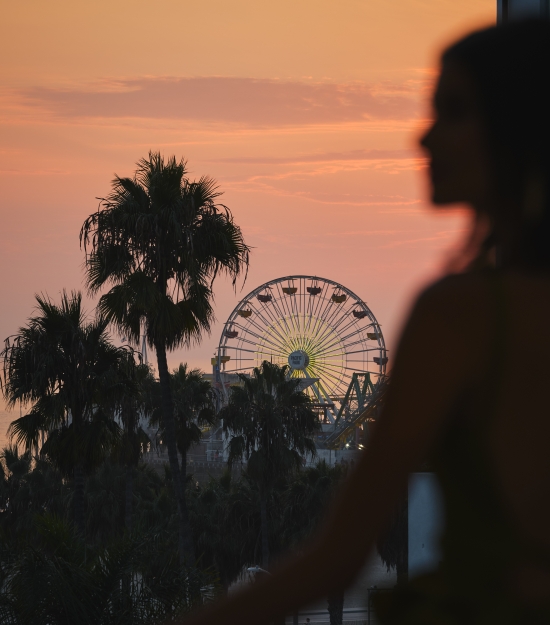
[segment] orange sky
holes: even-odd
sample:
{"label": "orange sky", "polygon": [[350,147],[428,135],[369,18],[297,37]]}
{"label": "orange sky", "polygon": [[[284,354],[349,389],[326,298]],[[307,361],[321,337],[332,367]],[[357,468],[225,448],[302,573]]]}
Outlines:
{"label": "orange sky", "polygon": [[[437,271],[466,224],[460,213],[434,214],[425,203],[421,155],[415,150],[415,137],[425,122],[430,84],[441,46],[469,28],[494,21],[496,0],[277,0],[125,1],[115,0],[90,2],[23,0],[3,4],[0,25],[0,212],[1,295],[0,340],[16,331],[32,312],[34,292],[46,292],[56,299],[62,289],[82,288],[82,255],[78,246],[78,231],[85,217],[98,207],[96,197],[107,194],[113,174],[131,175],[136,161],[151,149],[187,158],[192,175],[209,174],[218,180],[226,202],[254,250],[247,284],[236,295],[222,279],[215,288],[217,320],[222,323],[242,296],[264,281],[292,273],[313,274],[339,281],[365,299],[381,323],[391,349],[407,303],[417,288]],[[201,346],[171,354],[174,367],[181,359],[206,368],[219,338],[220,324]]]}

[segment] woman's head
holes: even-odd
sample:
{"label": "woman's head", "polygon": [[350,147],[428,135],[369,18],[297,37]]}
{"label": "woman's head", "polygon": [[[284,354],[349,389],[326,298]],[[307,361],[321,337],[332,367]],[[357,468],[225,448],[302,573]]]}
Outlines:
{"label": "woman's head", "polygon": [[530,264],[550,264],[550,23],[545,21],[526,21],[476,32],[450,47],[443,55],[442,71],[434,99],[436,119],[422,142],[430,153],[434,203],[443,204],[453,202],[468,202],[491,219],[497,240],[509,249],[511,254]]}

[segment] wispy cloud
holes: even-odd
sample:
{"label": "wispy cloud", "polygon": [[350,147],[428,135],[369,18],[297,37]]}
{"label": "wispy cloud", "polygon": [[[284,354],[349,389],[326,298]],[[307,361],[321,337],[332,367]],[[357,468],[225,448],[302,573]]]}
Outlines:
{"label": "wispy cloud", "polygon": [[406,120],[419,118],[422,84],[417,81],[371,84],[360,81],[344,83],[321,83],[248,78],[210,77],[166,78],[146,77],[137,79],[103,81],[89,87],[61,88],[34,87],[18,91],[20,101],[29,107],[39,107],[64,117],[177,119],[234,123],[246,126],[284,126],[344,123],[373,120]]}
{"label": "wispy cloud", "polygon": [[422,159],[422,155],[418,151],[407,149],[357,149],[341,152],[326,152],[295,155],[288,157],[251,156],[210,159],[210,162],[245,164],[286,165],[291,164],[322,163],[348,161],[380,161],[410,159]]}

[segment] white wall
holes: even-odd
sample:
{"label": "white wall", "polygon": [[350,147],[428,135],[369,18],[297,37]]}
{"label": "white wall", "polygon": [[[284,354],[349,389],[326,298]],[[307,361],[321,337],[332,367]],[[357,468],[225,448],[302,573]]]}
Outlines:
{"label": "white wall", "polygon": [[409,573],[411,577],[436,568],[440,561],[441,555],[439,544],[439,540],[443,527],[443,503],[441,491],[435,475],[431,473],[412,473],[409,481],[408,506],[408,551]]}

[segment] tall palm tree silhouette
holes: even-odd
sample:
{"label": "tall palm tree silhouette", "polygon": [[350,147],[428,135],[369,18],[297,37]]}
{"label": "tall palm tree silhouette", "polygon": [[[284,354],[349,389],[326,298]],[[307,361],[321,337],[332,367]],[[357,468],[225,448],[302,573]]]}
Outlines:
{"label": "tall palm tree silhouette", "polygon": [[148,345],[155,348],[162,395],[163,428],[177,497],[180,519],[179,546],[181,562],[195,560],[183,482],[177,454],[175,415],[166,352],[200,339],[204,331],[209,332],[213,318],[211,285],[219,272],[226,273],[234,280],[248,267],[249,250],[228,208],[215,202],[220,195],[213,180],[204,177],[193,183],[186,176],[186,162],[172,157],[166,160],[158,153],[149,153],[149,158],[139,161],[134,178],[114,178],[111,195],[103,199],[99,210],[88,217],[81,228],[80,241],[86,253],[87,287],[94,294],[107,285],[112,288],[99,300],[99,310],[135,344],[139,342],[142,326]]}

